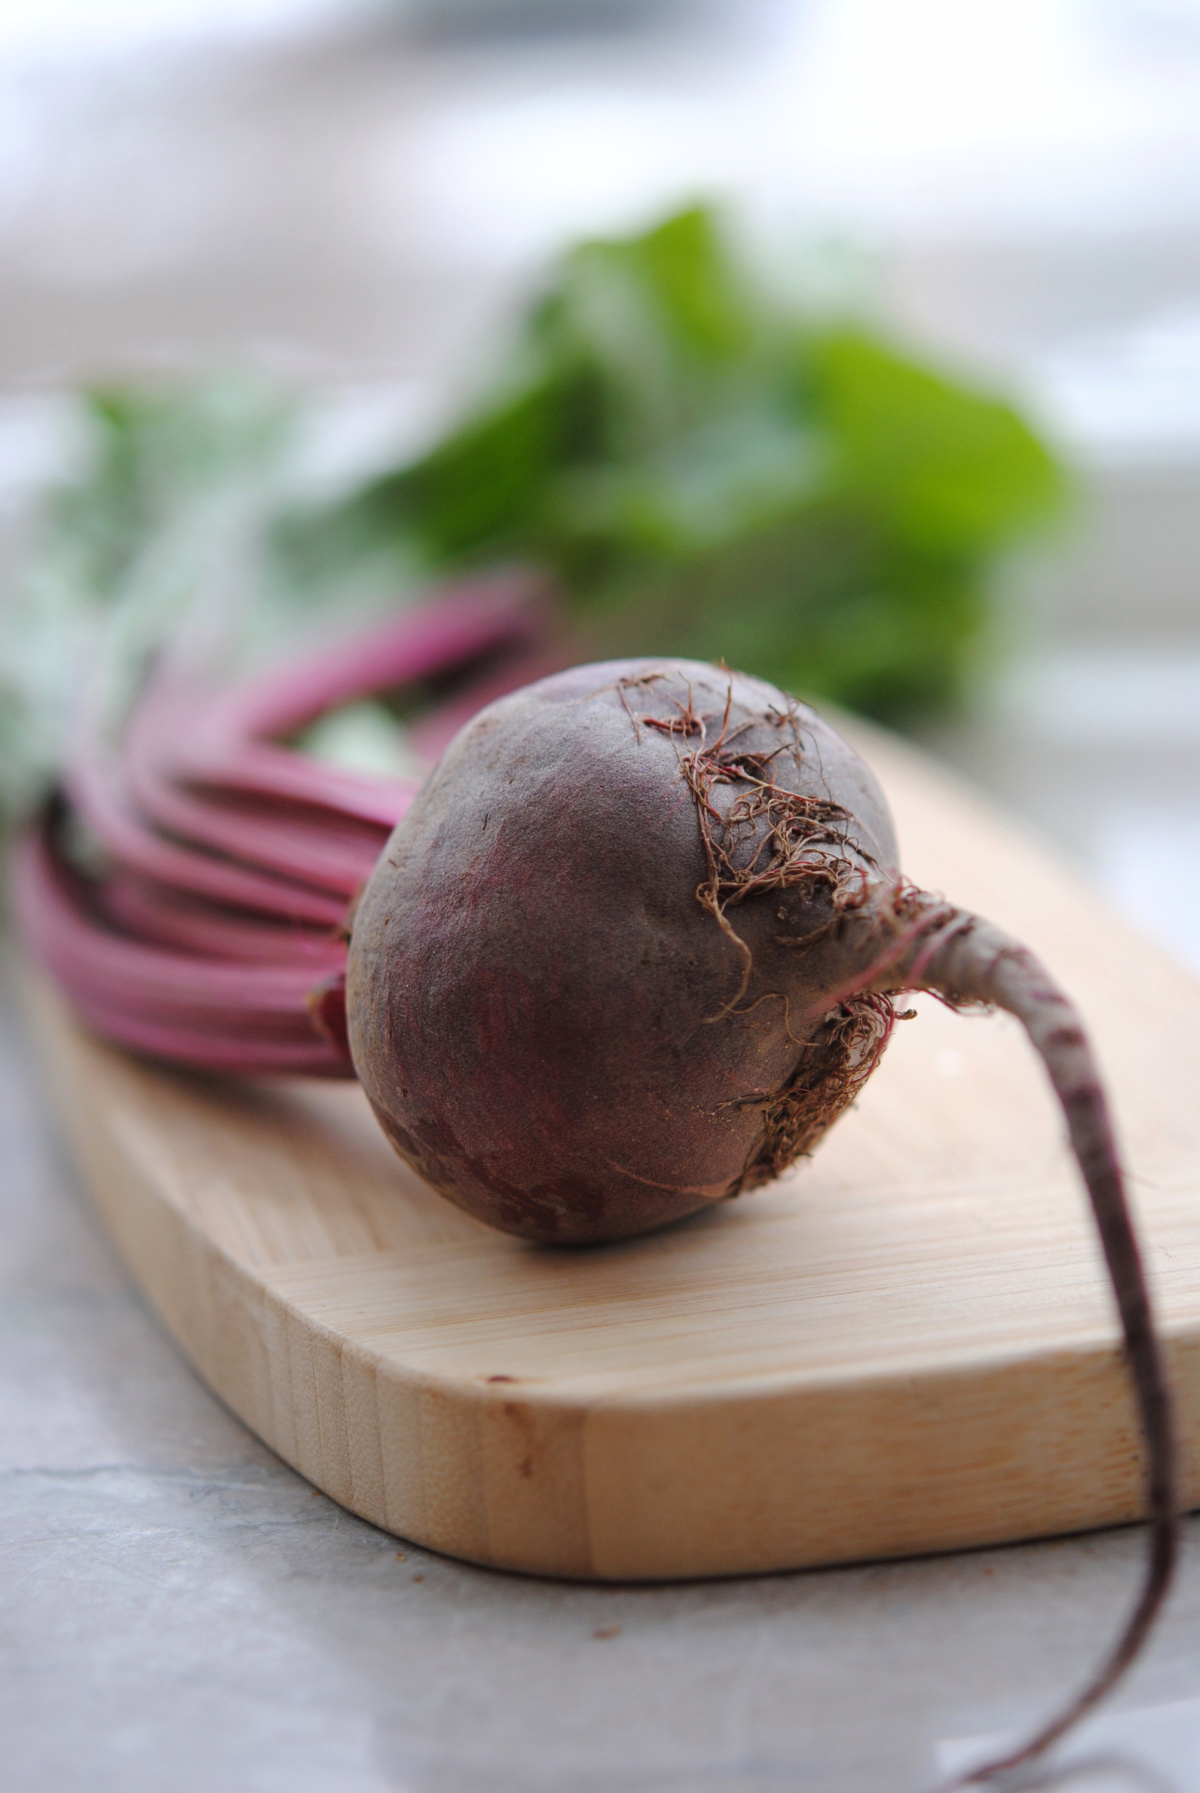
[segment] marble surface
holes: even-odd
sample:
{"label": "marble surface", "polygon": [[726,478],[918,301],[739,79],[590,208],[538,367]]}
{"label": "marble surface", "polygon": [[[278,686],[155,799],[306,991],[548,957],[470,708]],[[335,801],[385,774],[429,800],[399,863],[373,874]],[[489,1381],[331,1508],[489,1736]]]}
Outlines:
{"label": "marble surface", "polygon": [[[933,1560],[684,1586],[601,1587],[549,1584],[476,1569],[409,1547],[346,1514],[273,1457],[200,1385],[130,1283],[54,1142],[18,1020],[8,1004],[0,1037],[0,1325],[0,1789],[127,1793],[540,1793],[750,1793],[918,1793],[983,1740],[1028,1726],[1085,1673],[1122,1615],[1140,1573],[1142,1540],[1132,1531]],[[1152,1649],[1106,1718],[1071,1746],[1075,1793],[1187,1793],[1200,1787],[1200,1538],[1193,1530],[1178,1591]]]}

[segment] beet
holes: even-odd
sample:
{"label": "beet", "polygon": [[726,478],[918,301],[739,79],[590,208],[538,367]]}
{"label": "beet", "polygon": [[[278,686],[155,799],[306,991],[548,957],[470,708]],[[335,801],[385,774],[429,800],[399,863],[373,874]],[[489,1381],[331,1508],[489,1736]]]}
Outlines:
{"label": "beet", "polygon": [[577,668],[528,687],[484,709],[457,737],[389,841],[355,912],[347,972],[349,1035],[354,1065],[381,1122],[400,1154],[449,1199],[495,1226],[535,1241],[576,1245],[631,1236],[766,1182],[814,1147],[877,1065],[893,1022],[892,998],[902,990],[932,990],[954,1007],[1001,1006],[1021,1019],[1061,1101],[1108,1261],[1145,1435],[1153,1551],[1144,1589],[1116,1649],[1071,1707],[1015,1754],[967,1779],[1032,1759],[1100,1698],[1135,1655],[1166,1593],[1177,1548],[1175,1457],[1168,1388],[1100,1081],[1077,1013],[1032,953],[988,923],[904,881],[886,803],[872,775],[845,741],[812,711],[761,681],[695,662],[637,661]]}
{"label": "beet", "polygon": [[[565,672],[490,707],[462,732],[386,849],[356,911],[348,973],[353,1059],[370,1097],[395,1144],[439,1190],[492,1224],[537,1240],[578,1243],[635,1234],[767,1179],[811,1145],[869,1071],[891,1024],[887,997],[858,996],[829,1020],[808,1010],[837,976],[839,948],[829,923],[870,866],[893,863],[896,850],[885,803],[871,775],[832,731],[754,679],[734,679],[728,724],[723,727],[730,678],[690,663],[671,678],[624,664]],[[789,794],[772,826],[789,831],[783,855],[845,855],[841,877],[772,875],[750,812],[767,776]],[[714,818],[731,800],[748,809],[729,865],[720,863],[727,830]],[[701,784],[715,821],[707,831],[697,826]],[[743,897],[739,882],[752,861],[761,888]],[[850,813],[858,815],[853,844],[842,845]]]}

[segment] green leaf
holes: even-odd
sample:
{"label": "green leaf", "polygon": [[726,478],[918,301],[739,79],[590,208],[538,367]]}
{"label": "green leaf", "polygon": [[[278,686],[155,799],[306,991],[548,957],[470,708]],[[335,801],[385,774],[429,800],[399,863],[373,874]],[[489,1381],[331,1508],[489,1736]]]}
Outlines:
{"label": "green leaf", "polygon": [[855,325],[814,324],[768,298],[732,251],[712,212],[696,206],[635,237],[585,243],[568,252],[521,329],[494,393],[431,453],[366,494],[377,533],[417,542],[429,565],[449,568],[514,554],[541,560],[558,572],[566,601],[586,622],[588,651],[708,654],[892,717],[952,699],[973,641],[987,622],[989,577],[1000,554],[1053,516],[1063,484],[1051,457],[1012,407],[916,360]]}
{"label": "green leaf", "polygon": [[[248,381],[215,381],[184,391],[107,388],[87,400],[95,450],[85,475],[51,500],[43,548],[0,636],[0,787],[25,788],[54,762],[102,619],[114,658],[132,668],[187,605],[223,586],[245,596],[248,652],[297,632],[335,607],[362,617],[437,576],[499,560],[532,560],[556,574],[580,656],[669,653],[724,659],[804,694],[830,698],[897,722],[953,700],[989,616],[993,576],[1004,555],[1053,519],[1064,485],[1052,458],[1014,408],[852,322],[818,321],[768,293],[711,209],[694,205],[639,234],[577,244],[551,269],[486,390],[430,451],[395,467],[334,506],[299,501],[282,471],[297,409]],[[244,517],[257,506],[249,558]]]}
{"label": "green leaf", "polygon": [[555,393],[545,383],[520,392],[507,402],[475,419],[414,466],[374,486],[364,497],[364,505],[394,525],[407,521],[434,564],[457,561],[485,549],[496,554],[525,539],[535,519],[558,449]]}
{"label": "green leaf", "polygon": [[847,487],[873,499],[903,538],[937,553],[987,552],[1048,519],[1062,496],[1062,480],[1048,452],[1010,406],[961,386],[853,329],[827,333],[809,351],[814,400],[824,416],[836,448],[838,473]]}

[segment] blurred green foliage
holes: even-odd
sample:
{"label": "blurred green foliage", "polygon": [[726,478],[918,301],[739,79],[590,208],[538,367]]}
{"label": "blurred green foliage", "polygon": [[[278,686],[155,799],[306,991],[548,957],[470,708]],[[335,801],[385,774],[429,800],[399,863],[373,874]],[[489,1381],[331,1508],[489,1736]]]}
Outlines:
{"label": "blurred green foliage", "polygon": [[668,652],[724,660],[796,690],[897,722],[953,701],[989,613],[989,589],[998,558],[1053,516],[1063,485],[1050,455],[1011,408],[921,364],[858,324],[807,315],[768,292],[729,245],[711,212],[695,207],[636,237],[583,243],[566,254],[525,319],[484,400],[427,453],[334,499],[318,497],[303,475],[303,438],[321,412],[252,380],[212,380],[184,389],[113,388],[85,399],[88,447],[76,476],[49,498],[40,543],[0,619],[0,808],[19,810],[54,771],[85,689],[117,715],[150,656],[166,650],[183,626],[251,661],[416,597],[433,578],[501,561],[532,561],[557,575],[572,657]]}
{"label": "blurred green foliage", "polygon": [[250,585],[257,611],[260,580],[246,565],[263,511],[278,502],[277,473],[292,434],[292,408],[258,384],[241,380],[212,380],[187,391],[114,388],[92,392],[83,398],[80,463],[75,474],[47,496],[36,546],[0,610],[0,819],[23,812],[58,770],[83,704],[119,711],[151,657],[172,640],[196,604],[245,610]]}
{"label": "blurred green foliage", "polygon": [[391,541],[436,573],[512,558],[543,562],[557,573],[587,652],[679,652],[726,662],[892,721],[951,700],[986,615],[989,578],[999,555],[1052,516],[1062,493],[1054,461],[1012,408],[925,367],[858,326],[800,317],[766,294],[729,249],[711,212],[696,207],[637,237],[586,243],[570,251],[528,318],[486,401],[421,459],[377,480],[333,514],[297,528],[293,549],[327,564]]}

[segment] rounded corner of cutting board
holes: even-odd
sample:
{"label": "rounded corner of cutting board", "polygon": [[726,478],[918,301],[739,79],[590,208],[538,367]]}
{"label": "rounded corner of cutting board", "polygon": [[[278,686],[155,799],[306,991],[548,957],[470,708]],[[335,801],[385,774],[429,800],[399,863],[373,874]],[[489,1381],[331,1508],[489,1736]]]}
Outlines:
{"label": "rounded corner of cutting board", "polygon": [[[1142,1508],[1139,1438],[1098,1255],[1039,1073],[1014,1030],[929,1009],[899,1036],[858,1106],[797,1177],[718,1214],[622,1245],[569,1254],[541,1251],[489,1232],[425,1189],[393,1158],[354,1086],[231,1086],[150,1066],[84,1035],[51,991],[35,985],[30,1002],[63,1126],[109,1230],[156,1309],[207,1383],[266,1443],[331,1497],[381,1528],[474,1563],[548,1576],[626,1580],[732,1575],[988,1544],[1133,1519]],[[1194,1446],[1200,1386],[1200,1125],[1189,1097],[1200,1071],[1191,986],[1046,856],[913,754],[873,739],[872,756],[896,805],[913,872],[1031,940],[1082,1002],[1111,1075],[1181,1397],[1190,1499],[1200,1492]]]}

